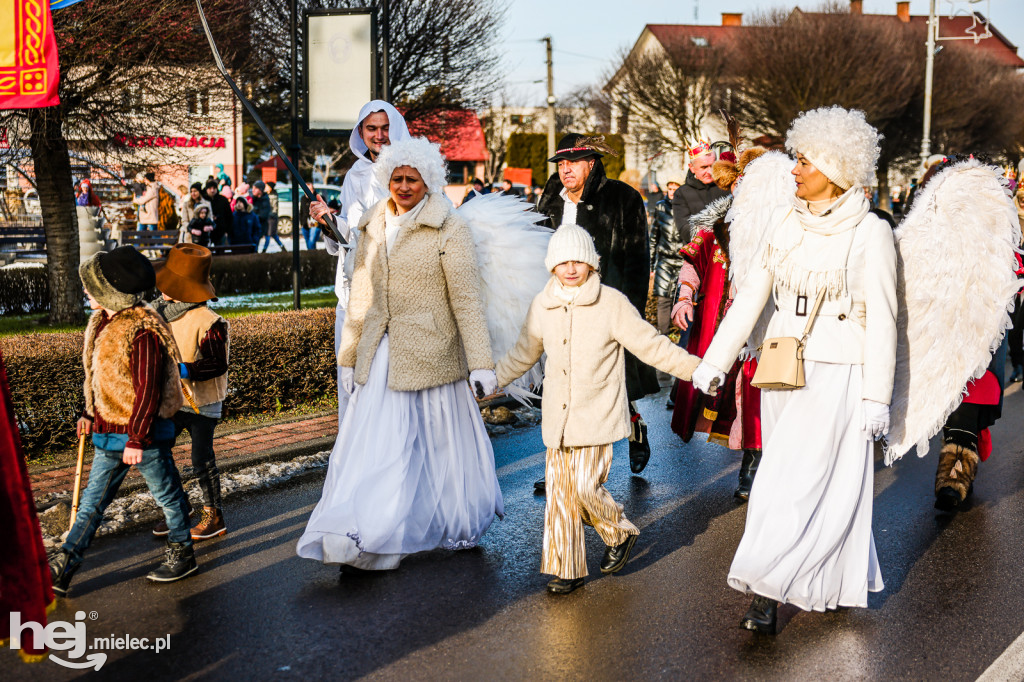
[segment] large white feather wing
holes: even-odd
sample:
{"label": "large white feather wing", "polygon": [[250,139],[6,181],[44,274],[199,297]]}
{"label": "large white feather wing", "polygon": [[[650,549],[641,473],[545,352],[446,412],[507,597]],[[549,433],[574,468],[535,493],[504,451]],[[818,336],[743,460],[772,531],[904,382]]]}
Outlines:
{"label": "large white feather wing", "polygon": [[1009,315],[1018,287],[1014,252],[1020,241],[1020,229],[1014,208],[996,169],[971,159],[947,168],[935,176],[916,198],[909,214],[896,231],[898,265],[897,358],[891,412],[891,426],[885,450],[885,461],[889,465],[916,445],[919,457],[927,454],[928,440],[942,428],[949,415],[960,405],[967,382],[982,376],[1006,329],[1012,327]]}
{"label": "large white feather wing", "polygon": [[[458,213],[470,226],[476,250],[482,295],[494,359],[500,359],[516,343],[533,299],[543,288],[551,276],[545,267],[544,261],[552,230],[537,224],[546,218],[532,210],[532,204],[512,195],[493,193],[476,197],[459,208]],[[541,362],[505,391],[520,400],[534,396],[530,391],[539,387],[543,377]]]}
{"label": "large white feather wing", "polygon": [[[761,260],[764,247],[768,240],[773,214],[791,205],[796,187],[792,172],[794,161],[783,152],[769,151],[748,164],[737,188],[730,212],[726,219],[730,221],[729,232],[729,247],[730,275],[737,293],[742,291],[744,279]],[[747,344],[752,348],[757,348],[763,340],[774,308],[770,300],[762,313]]]}

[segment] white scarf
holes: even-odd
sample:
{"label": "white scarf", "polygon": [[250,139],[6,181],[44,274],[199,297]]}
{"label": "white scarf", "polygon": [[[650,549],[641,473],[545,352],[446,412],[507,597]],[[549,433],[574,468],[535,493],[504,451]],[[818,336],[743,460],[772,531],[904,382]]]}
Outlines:
{"label": "white scarf", "polygon": [[429,195],[428,193],[421,201],[412,208],[403,214],[397,214],[397,207],[392,199],[388,199],[385,212],[385,239],[388,255],[390,255],[400,230],[410,224],[415,224],[416,218],[423,208]]}
{"label": "white scarf", "polygon": [[774,232],[763,254],[762,265],[772,273],[775,283],[798,294],[814,296],[824,287],[829,298],[836,299],[847,292],[846,266],[856,229],[870,210],[870,205],[859,186],[853,186],[819,215],[815,215],[806,202],[793,196],[793,204],[783,220]]}

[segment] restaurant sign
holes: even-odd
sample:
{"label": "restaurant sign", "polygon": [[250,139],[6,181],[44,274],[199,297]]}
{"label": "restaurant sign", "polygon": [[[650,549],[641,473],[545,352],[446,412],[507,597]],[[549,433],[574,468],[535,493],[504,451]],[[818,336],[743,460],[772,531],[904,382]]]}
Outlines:
{"label": "restaurant sign", "polygon": [[185,148],[189,147],[226,148],[225,137],[198,137],[194,136],[188,137],[156,136],[136,136],[116,135],[113,140],[119,145],[131,147],[178,147]]}

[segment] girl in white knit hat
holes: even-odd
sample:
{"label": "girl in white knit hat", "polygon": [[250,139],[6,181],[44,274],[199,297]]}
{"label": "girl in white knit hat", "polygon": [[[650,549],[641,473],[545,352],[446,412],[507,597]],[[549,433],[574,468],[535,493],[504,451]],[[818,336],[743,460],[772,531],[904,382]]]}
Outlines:
{"label": "girl in white knit hat", "polygon": [[613,443],[630,435],[630,426],[625,382],[624,349],[636,355],[641,361],[687,381],[699,361],[648,324],[623,294],[599,282],[597,252],[589,232],[574,224],[563,224],[551,238],[544,264],[554,274],[542,292],[534,298],[518,341],[495,368],[500,386],[507,385],[535,365],[546,352],[542,425],[542,435],[547,451],[546,477],[547,492],[541,572],[556,576],[547,586],[551,593],[566,594],[581,586],[587,574],[584,525],[592,525],[607,547],[601,566],[602,573],[617,573],[626,563],[639,531],[627,518],[603,485],[609,473]]}

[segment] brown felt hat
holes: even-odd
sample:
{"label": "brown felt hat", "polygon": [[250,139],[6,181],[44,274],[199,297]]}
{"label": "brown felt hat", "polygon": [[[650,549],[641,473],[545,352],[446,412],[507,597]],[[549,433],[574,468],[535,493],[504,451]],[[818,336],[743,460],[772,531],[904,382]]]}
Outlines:
{"label": "brown felt hat", "polygon": [[216,299],[216,294],[209,277],[212,260],[212,254],[210,250],[200,245],[188,243],[179,243],[169,250],[166,261],[156,269],[156,286],[163,293],[175,300],[188,303],[199,303]]}

